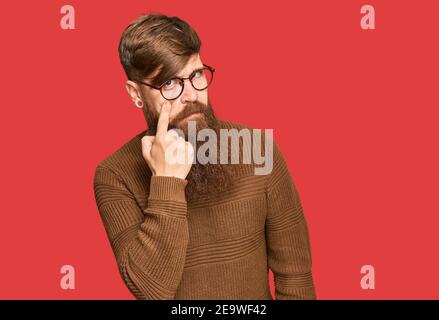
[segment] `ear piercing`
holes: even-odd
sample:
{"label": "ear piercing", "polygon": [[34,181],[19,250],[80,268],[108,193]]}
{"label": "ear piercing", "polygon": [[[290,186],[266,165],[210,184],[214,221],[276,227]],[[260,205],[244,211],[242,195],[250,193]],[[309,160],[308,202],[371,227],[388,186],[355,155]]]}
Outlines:
{"label": "ear piercing", "polygon": [[139,101],[138,100],[136,104],[138,105],[136,106],[142,107],[143,104],[141,100],[140,100]]}

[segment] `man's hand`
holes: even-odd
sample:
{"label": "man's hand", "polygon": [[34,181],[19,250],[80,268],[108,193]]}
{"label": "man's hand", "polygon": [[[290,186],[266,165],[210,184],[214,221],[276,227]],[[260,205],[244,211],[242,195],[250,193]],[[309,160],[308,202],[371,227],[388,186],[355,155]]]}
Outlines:
{"label": "man's hand", "polygon": [[142,154],[153,174],[157,176],[173,176],[178,178],[185,179],[189,172],[194,158],[194,150],[191,144],[177,134],[175,130],[168,130],[169,120],[171,108],[171,102],[165,102],[162,106],[159,117],[156,136],[145,136],[141,139],[142,143]]}

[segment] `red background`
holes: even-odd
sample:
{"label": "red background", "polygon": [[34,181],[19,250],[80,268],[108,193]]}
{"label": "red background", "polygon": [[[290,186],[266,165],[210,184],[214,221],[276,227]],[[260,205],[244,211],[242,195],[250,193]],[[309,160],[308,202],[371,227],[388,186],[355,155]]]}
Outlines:
{"label": "red background", "polygon": [[[275,139],[281,147],[299,191],[310,230],[315,284],[319,299],[378,299],[439,298],[438,217],[438,71],[438,1],[428,1],[201,1],[2,1],[0,6],[1,58],[1,209],[0,242],[1,246],[0,299],[134,299],[120,278],[93,196],[93,177],[96,164],[146,127],[143,116],[134,106],[124,88],[125,76],[118,60],[117,45],[124,27],[138,16],[151,10],[181,17],[197,30],[203,42],[201,58],[217,70],[214,84],[209,90],[214,108],[220,118],[260,128],[273,128]],[[76,290],[61,290],[60,285],[60,267],[69,263],[76,268]],[[360,286],[360,267],[366,264],[374,265],[376,273],[376,290],[363,290]],[[373,4],[376,11],[376,30],[362,30],[360,7],[365,4]],[[60,8],[67,3],[76,8],[76,30],[62,30]]]}

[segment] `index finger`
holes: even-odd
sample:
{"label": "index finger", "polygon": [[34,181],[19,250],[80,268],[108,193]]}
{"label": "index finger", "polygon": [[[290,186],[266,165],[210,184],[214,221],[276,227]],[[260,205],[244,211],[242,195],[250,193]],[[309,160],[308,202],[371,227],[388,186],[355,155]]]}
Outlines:
{"label": "index finger", "polygon": [[160,113],[159,119],[158,120],[157,131],[157,135],[164,136],[168,130],[170,112],[171,110],[171,103],[169,102],[165,102],[162,106]]}

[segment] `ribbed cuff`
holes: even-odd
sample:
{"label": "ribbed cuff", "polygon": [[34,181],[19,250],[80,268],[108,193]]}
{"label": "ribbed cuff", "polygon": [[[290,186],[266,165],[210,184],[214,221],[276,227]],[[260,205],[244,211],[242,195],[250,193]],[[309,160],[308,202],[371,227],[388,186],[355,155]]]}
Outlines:
{"label": "ribbed cuff", "polygon": [[169,200],[181,202],[186,202],[185,192],[185,188],[188,182],[187,180],[175,177],[163,176],[151,176],[150,187],[150,191],[149,198],[157,200]]}

